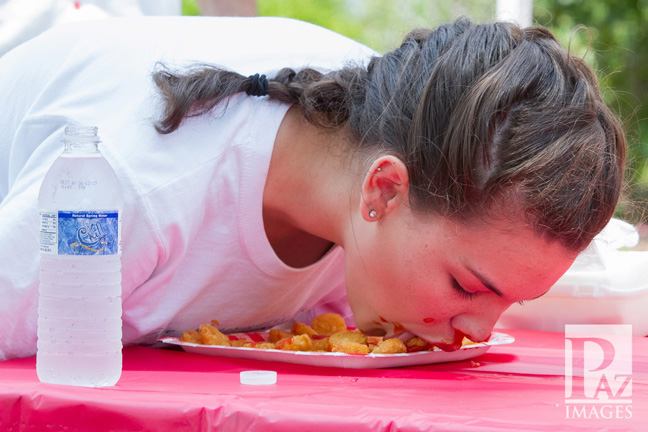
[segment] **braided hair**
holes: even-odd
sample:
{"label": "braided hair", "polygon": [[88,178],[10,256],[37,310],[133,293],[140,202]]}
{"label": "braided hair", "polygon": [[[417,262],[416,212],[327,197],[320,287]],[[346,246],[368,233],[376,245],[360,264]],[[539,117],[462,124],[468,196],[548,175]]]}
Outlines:
{"label": "braided hair", "polygon": [[[288,104],[298,104],[302,109],[306,118],[313,124],[323,128],[335,128],[345,123],[349,117],[351,99],[363,98],[367,72],[361,68],[348,68],[324,74],[310,67],[296,71],[290,68],[283,68],[268,83],[266,93],[271,99]],[[203,115],[211,110],[233,94],[247,92],[253,84],[254,76],[246,77],[241,74],[207,64],[197,64],[182,73],[175,72],[161,63],[153,76],[154,81],[162,93],[166,103],[162,117],[155,126],[157,131],[163,134],[171,133],[179,127],[185,118]]]}

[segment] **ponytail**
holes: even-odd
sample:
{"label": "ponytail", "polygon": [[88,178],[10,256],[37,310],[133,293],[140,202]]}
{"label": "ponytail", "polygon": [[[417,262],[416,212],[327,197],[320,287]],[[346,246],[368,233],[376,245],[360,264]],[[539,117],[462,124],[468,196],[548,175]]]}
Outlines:
{"label": "ponytail", "polygon": [[[303,69],[297,72],[289,68],[281,69],[275,77],[268,80],[266,94],[272,100],[301,107],[307,120],[321,128],[335,128],[345,123],[349,118],[351,105],[364,97],[364,83],[367,73],[364,68],[350,67],[341,70],[325,74],[310,68]],[[165,107],[160,119],[154,126],[160,134],[167,134],[176,130],[185,118],[203,115],[235,94],[254,92],[257,83],[254,76],[246,77],[240,74],[215,66],[204,64],[199,64],[181,72],[176,72],[163,64],[158,64],[153,76],[154,81],[161,93],[165,103]]]}

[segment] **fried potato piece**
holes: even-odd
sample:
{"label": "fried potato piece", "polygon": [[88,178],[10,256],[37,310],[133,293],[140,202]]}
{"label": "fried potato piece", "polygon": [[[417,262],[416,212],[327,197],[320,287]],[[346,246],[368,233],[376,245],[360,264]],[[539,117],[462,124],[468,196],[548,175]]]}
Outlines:
{"label": "fried potato piece", "polygon": [[185,342],[198,344],[202,344],[201,339],[199,332],[195,330],[188,330],[184,332],[183,333],[180,338],[180,341]]}
{"label": "fried potato piece", "polygon": [[318,316],[313,319],[310,326],[313,330],[319,334],[326,335],[331,335],[343,331],[347,329],[346,325],[343,319],[339,314],[331,313],[327,313]]}
{"label": "fried potato piece", "polygon": [[367,344],[367,337],[362,332],[345,330],[334,334],[329,337],[329,346],[331,352],[342,352],[352,354],[365,354],[369,353],[369,348]]}
{"label": "fried potato piece", "polygon": [[329,337],[324,337],[326,338],[312,338],[311,340],[314,352],[315,351],[325,351],[323,352],[329,351],[330,346],[329,345]]}
{"label": "fried potato piece", "polygon": [[263,349],[276,349],[276,345],[274,343],[270,342],[258,342],[254,344],[254,348]]}
{"label": "fried potato piece", "polygon": [[310,336],[316,335],[318,333],[306,324],[299,322],[295,322],[292,327],[291,329],[291,333],[295,335],[307,334]]}
{"label": "fried potato piece", "polygon": [[361,332],[357,330],[345,330],[331,335],[329,338],[330,344],[336,344],[344,342],[350,342],[362,344],[367,345],[367,336]]}
{"label": "fried potato piece", "polygon": [[367,345],[354,342],[346,341],[342,341],[334,344],[330,344],[330,352],[340,352],[350,354],[369,354],[369,348]]}
{"label": "fried potato piece", "polygon": [[270,329],[269,334],[269,342],[275,343],[283,339],[288,338],[293,336],[293,334],[284,330],[278,329]]}
{"label": "fried potato piece", "polygon": [[302,335],[298,335],[282,339],[275,344],[276,348],[281,350],[300,351],[312,351],[313,348],[312,341],[309,335],[304,334]]}
{"label": "fried potato piece", "polygon": [[230,345],[234,347],[241,347],[254,348],[256,344],[252,341],[244,339],[240,339],[236,340],[230,340]]}
{"label": "fried potato piece", "polygon": [[428,351],[434,347],[428,342],[419,337],[416,336],[409,339],[405,342],[405,347],[406,345],[407,352],[411,352]]}
{"label": "fried potato piece", "polygon": [[475,344],[479,343],[471,340],[466,337],[464,337],[462,341],[462,346],[470,345]]}
{"label": "fried potato piece", "polygon": [[406,353],[407,351],[406,345],[398,338],[390,338],[382,342],[373,350],[372,354],[387,354]]}
{"label": "fried potato piece", "polygon": [[204,324],[199,326],[199,334],[201,339],[201,343],[207,345],[231,346],[230,341],[228,336],[222,333],[216,328],[209,324]]}

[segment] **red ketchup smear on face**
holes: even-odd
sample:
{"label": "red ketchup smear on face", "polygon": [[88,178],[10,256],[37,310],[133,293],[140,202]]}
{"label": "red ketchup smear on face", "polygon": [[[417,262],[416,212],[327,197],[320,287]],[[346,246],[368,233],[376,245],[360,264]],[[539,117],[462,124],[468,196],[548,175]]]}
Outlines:
{"label": "red ketchup smear on face", "polygon": [[393,323],[394,327],[394,334],[397,335],[405,332],[406,331],[404,327],[401,323],[395,322]]}
{"label": "red ketchup smear on face", "polygon": [[424,318],[423,321],[425,323],[431,323],[435,321],[435,319],[430,317],[426,318]]}
{"label": "red ketchup smear on face", "polygon": [[[394,331],[393,329],[395,335],[402,333],[403,333],[407,330],[405,328],[401,323],[397,322],[391,322],[387,320],[384,317],[380,316],[378,317],[382,323],[387,323],[393,325],[394,329]],[[382,326],[382,324],[375,321],[372,321],[375,323],[381,326]]]}

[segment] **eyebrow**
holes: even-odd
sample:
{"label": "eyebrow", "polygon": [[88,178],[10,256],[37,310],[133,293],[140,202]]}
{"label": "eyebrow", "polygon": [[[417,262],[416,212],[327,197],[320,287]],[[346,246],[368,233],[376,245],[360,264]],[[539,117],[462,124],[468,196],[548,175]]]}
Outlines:
{"label": "eyebrow", "polygon": [[497,288],[496,288],[492,282],[490,282],[488,278],[481,274],[477,271],[471,268],[467,269],[488,289],[500,297],[504,296],[502,292]]}

